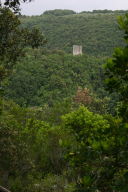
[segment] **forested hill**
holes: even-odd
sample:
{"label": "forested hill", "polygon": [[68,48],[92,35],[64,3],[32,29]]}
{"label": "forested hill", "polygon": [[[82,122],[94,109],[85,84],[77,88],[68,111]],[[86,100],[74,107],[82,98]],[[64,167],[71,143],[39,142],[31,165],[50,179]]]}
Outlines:
{"label": "forested hill", "polygon": [[83,52],[87,54],[105,56],[111,55],[113,51],[113,48],[117,47],[122,46],[123,41],[122,40],[122,33],[119,29],[117,21],[118,16],[125,13],[125,11],[107,11],[109,10],[99,11],[87,12],[75,13],[74,11],[66,10],[55,10],[51,11],[45,11],[42,15],[38,16],[33,16],[29,17],[24,15],[21,20],[24,27],[35,27],[40,28],[45,35],[48,40],[47,47],[49,49],[57,49],[66,51],[68,53],[72,53],[72,46],[75,44],[79,44],[83,46]]}

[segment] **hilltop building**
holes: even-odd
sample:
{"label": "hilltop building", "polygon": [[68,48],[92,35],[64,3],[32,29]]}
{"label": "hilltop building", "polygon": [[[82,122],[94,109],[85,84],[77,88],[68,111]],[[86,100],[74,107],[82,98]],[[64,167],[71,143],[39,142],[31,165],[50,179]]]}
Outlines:
{"label": "hilltop building", "polygon": [[76,55],[82,55],[82,46],[80,45],[73,45],[73,53],[74,57]]}

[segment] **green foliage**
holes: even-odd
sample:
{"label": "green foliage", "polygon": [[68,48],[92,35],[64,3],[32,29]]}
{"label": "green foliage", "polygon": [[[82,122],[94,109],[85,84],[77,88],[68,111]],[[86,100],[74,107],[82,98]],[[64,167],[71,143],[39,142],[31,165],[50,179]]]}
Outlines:
{"label": "green foliage", "polygon": [[75,189],[74,184],[73,182],[69,184],[67,181],[66,177],[64,176],[66,175],[56,175],[48,174],[42,181],[40,185],[41,186],[38,186],[39,191],[43,191],[48,192],[52,191],[53,192],[57,191],[60,192],[73,192]]}
{"label": "green foliage", "polygon": [[28,187],[29,188],[31,184],[31,180],[29,179],[29,175],[31,175],[33,171],[33,160],[30,158],[29,153],[28,147],[24,139],[24,132],[25,116],[25,110],[23,110],[19,107],[13,103],[11,103],[3,101],[3,103],[1,103],[3,110],[2,109],[2,114],[0,116],[0,144],[1,148],[0,149],[0,170],[1,174],[0,179],[0,184],[13,190],[13,191],[22,190],[23,186],[25,186],[23,191],[29,191]]}
{"label": "green foliage", "polygon": [[20,29],[20,21],[18,17],[11,11],[7,8],[0,8],[0,27],[1,25],[0,32],[0,85],[2,81],[2,80],[9,75],[12,70],[13,67],[16,63],[19,58],[24,55],[23,49],[27,46],[31,46],[33,48],[37,48],[47,42],[41,32],[37,29],[34,29],[34,28],[30,31],[27,29]]}
{"label": "green foliage", "polygon": [[76,178],[76,191],[89,191],[87,192],[96,191],[105,192],[109,191],[112,192],[113,190],[118,191],[127,191],[127,163],[128,163],[127,159],[127,155],[128,155],[125,143],[127,136],[127,130],[124,129],[124,126],[121,119],[115,119],[109,115],[104,117],[90,112],[84,107],[80,107],[77,111],[68,114],[63,117],[65,129],[70,129],[71,133],[75,135],[77,142],[77,148],[72,151],[68,154],[68,159],[72,168],[72,173]]}
{"label": "green foliage", "polygon": [[56,16],[60,16],[69,15],[75,14],[77,13],[71,10],[67,10],[55,9],[57,10],[52,10],[46,11],[42,14],[47,15]]}
{"label": "green foliage", "polygon": [[0,149],[0,170],[1,174],[0,179],[0,185],[11,188],[9,189],[15,192],[18,191],[31,192],[41,188],[41,191],[45,186],[45,190],[48,191],[48,188],[46,178],[48,174],[52,174],[50,187],[52,188],[54,183],[57,182],[57,188],[60,188],[61,183],[68,185],[66,178],[63,174],[63,170],[67,171],[67,164],[64,158],[64,154],[73,146],[72,143],[74,143],[74,137],[69,134],[68,130],[66,131],[59,127],[54,127],[50,126],[46,123],[36,119],[35,111],[31,109],[25,109],[21,108],[17,105],[12,102],[3,101],[2,106],[3,110],[0,119],[0,145],[2,146]]}
{"label": "green foliage", "polygon": [[[89,12],[88,12],[76,14],[63,15],[65,14],[65,10],[55,10],[51,11],[48,11],[43,14],[39,16],[26,17],[22,17],[21,20],[22,26],[30,28],[35,27],[39,27],[46,37],[48,39],[47,48],[51,50],[56,49],[58,49],[66,51],[66,53],[72,53],[72,49],[73,45],[82,45],[83,47],[83,52],[86,54],[98,56],[104,55],[106,56],[110,56],[113,52],[113,48],[116,47],[124,45],[123,41],[122,40],[122,33],[119,29],[116,20],[118,15],[120,14],[124,14],[124,12],[123,11],[119,13],[115,11],[114,13],[114,11],[110,13],[102,13],[105,11]],[[69,13],[71,12],[70,10]]]}
{"label": "green foliage", "polygon": [[[30,147],[30,151],[33,156],[35,160],[36,170],[43,176],[50,173],[57,174],[62,174],[63,169],[67,168],[66,167],[66,163],[64,158],[63,157],[66,151],[66,145],[71,145],[71,143],[73,140],[72,136],[69,136],[68,131],[66,131],[59,127],[54,127],[50,126],[44,122],[38,120],[33,121],[33,119],[31,119],[27,122],[26,131],[27,135],[28,143]],[[63,142],[63,146],[62,144]]]}
{"label": "green foliage", "polygon": [[75,107],[73,102],[72,99],[68,98],[70,99],[66,98],[68,99],[63,99],[63,100],[58,102],[54,102],[52,107],[48,106],[49,105],[44,105],[44,107],[42,107],[42,109],[40,113],[40,119],[44,120],[44,121],[48,122],[52,125],[60,125],[62,121],[61,116],[70,112],[73,110],[74,110]]}
{"label": "green foliage", "polygon": [[14,15],[9,9],[5,8],[4,9],[0,9],[0,27],[1,25],[0,32],[0,66],[1,80],[6,76],[8,69],[10,69],[15,62],[21,51],[21,44],[19,44],[20,36],[20,32],[18,29],[19,24],[20,26],[20,22],[17,16]]}
{"label": "green foliage", "polygon": [[128,112],[128,15],[127,15],[123,17],[120,17],[119,22],[121,28],[125,31],[125,35],[124,38],[126,42],[126,44],[125,48],[119,48],[115,49],[115,51],[113,55],[113,58],[109,60],[105,67],[106,71],[107,79],[106,77],[106,82],[108,89],[111,92],[115,92],[119,95],[119,99],[118,110],[120,114],[125,120],[126,122],[128,119],[127,120]]}
{"label": "green foliage", "polygon": [[[85,87],[89,88],[90,92],[94,93],[102,98],[102,97],[106,96],[103,86],[102,81],[103,76],[103,72],[101,68],[101,65],[103,61],[97,58],[93,57],[89,57],[85,55],[81,56],[75,57],[71,55],[63,54],[65,55],[53,54],[43,55],[41,51],[36,52],[31,50],[30,49],[31,53],[28,52],[27,56],[16,66],[16,70],[10,78],[8,89],[6,89],[6,97],[13,99],[14,101],[23,106],[41,106],[45,104],[52,106],[56,102],[61,102],[65,98],[71,98],[76,92],[78,87]],[[35,54],[35,57],[32,55]]]}
{"label": "green foliage", "polygon": [[31,46],[33,49],[36,48],[38,48],[45,44],[47,41],[41,31],[37,28],[33,28],[32,30],[27,32],[27,38],[26,36],[27,45]]}
{"label": "green foliage", "polygon": [[23,31],[25,31],[21,29],[21,31],[19,28],[20,22],[17,16],[16,16],[7,8],[0,8],[0,48],[0,98],[3,94],[3,88],[2,83],[3,81],[12,71],[13,66],[15,65],[18,59],[23,53],[22,51],[25,43],[23,37],[22,39]]}
{"label": "green foliage", "polygon": [[[75,14],[73,11],[61,10],[48,11],[38,17],[22,18],[26,24],[35,26],[38,24],[37,19],[48,35],[50,42],[48,46],[55,46],[56,50],[41,49],[46,40],[40,31],[36,28],[31,30],[19,28],[20,21],[8,8],[1,9],[0,20],[1,27],[0,52],[0,81],[7,77],[12,68],[14,73],[10,76],[5,92],[5,97],[15,100],[20,106],[11,101],[0,98],[0,147],[0,184],[15,192],[19,191],[28,192],[42,191],[49,192],[71,192],[75,191],[80,192],[90,192],[94,191],[105,192],[126,192],[128,189],[128,160],[127,143],[128,127],[127,118],[128,104],[127,100],[128,84],[127,66],[128,60],[128,31],[127,27],[128,23],[128,15],[125,16],[119,20],[121,28],[125,30],[126,47],[116,49],[112,59],[109,60],[105,67],[107,77],[106,82],[109,90],[115,95],[117,95],[115,99],[119,99],[118,105],[119,117],[113,117],[107,114],[107,105],[110,99],[104,88],[103,82],[104,76],[101,66],[107,57],[97,57],[84,55],[75,57],[58,49],[62,48],[67,51],[71,50],[72,45],[86,43],[90,55],[109,55],[113,46],[109,42],[117,44],[115,39],[117,30],[115,27],[110,40],[102,39],[102,43],[100,44],[102,36],[95,27],[97,24],[97,29],[102,27],[104,39],[111,30],[115,17],[114,12],[106,10],[100,10],[87,13]],[[6,6],[16,9],[20,2],[18,1],[6,1]],[[92,35],[92,45],[87,41],[88,35]],[[20,58],[23,48],[25,58]],[[81,36],[81,41],[77,37],[78,35],[77,30]],[[85,39],[83,31],[87,31]],[[90,33],[90,30],[94,32],[95,36]],[[66,37],[70,44],[66,44]],[[14,69],[13,66],[18,61]],[[60,115],[63,115],[61,120]]]}

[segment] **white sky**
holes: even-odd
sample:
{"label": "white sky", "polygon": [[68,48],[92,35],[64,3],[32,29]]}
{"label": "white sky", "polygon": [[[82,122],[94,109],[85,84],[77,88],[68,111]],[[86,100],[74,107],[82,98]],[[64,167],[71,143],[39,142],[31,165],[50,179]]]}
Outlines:
{"label": "white sky", "polygon": [[33,0],[33,2],[29,3],[22,4],[22,14],[29,15],[39,15],[43,13],[43,12],[47,10],[60,9],[69,9],[73,10],[77,12],[93,10],[98,9],[106,9],[115,10],[119,10],[123,9],[124,10],[128,10],[128,0]]}

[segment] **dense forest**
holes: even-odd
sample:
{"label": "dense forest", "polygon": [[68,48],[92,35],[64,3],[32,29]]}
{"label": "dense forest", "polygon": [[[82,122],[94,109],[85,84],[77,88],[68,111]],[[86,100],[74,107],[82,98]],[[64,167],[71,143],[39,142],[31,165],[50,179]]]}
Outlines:
{"label": "dense forest", "polygon": [[14,101],[22,106],[40,106],[46,104],[51,105],[55,102],[59,101],[59,102],[63,99],[73,97],[76,93],[78,88],[88,88],[92,94],[96,95],[101,98],[107,95],[103,85],[103,74],[102,65],[105,61],[104,57],[101,59],[94,57],[90,57],[86,55],[80,56],[74,56],[66,54],[55,53],[49,54],[42,54],[41,50],[32,51],[30,48],[30,52],[27,52],[26,56],[16,65],[15,72],[10,76],[10,80],[8,86],[5,92],[7,97],[13,99]]}
{"label": "dense forest", "polygon": [[116,11],[110,12],[100,11],[86,12],[76,13],[72,11],[68,10],[55,10],[51,11],[45,11],[42,15],[38,16],[34,16],[28,17],[25,16],[21,18],[24,27],[28,27],[30,28],[37,27],[43,32],[46,37],[48,41],[46,47],[51,50],[55,49],[60,50],[66,51],[66,53],[72,53],[72,46],[75,45],[79,45],[79,44],[83,46],[83,52],[90,55],[97,56],[111,56],[115,47],[122,46],[124,42],[122,38],[123,37],[122,33],[119,29],[117,22],[117,18],[120,14],[124,14],[126,12]]}
{"label": "dense forest", "polygon": [[[18,16],[20,1],[5,1],[5,7],[0,6],[0,116],[0,192],[6,192],[4,188],[8,189],[12,192],[110,192],[128,192],[128,128],[128,16],[127,11],[95,10],[91,12],[86,12],[77,13],[71,10],[57,10],[47,11],[39,16]],[[74,44],[83,46],[83,55],[73,56],[72,52],[72,48]]]}
{"label": "dense forest", "polygon": [[[16,66],[15,71],[10,78],[8,89],[6,89],[6,97],[14,100],[14,101],[22,106],[42,106],[46,104],[51,105],[55,102],[59,102],[63,99],[69,98],[73,98],[79,88],[88,88],[93,97],[103,98],[107,99],[108,94],[104,88],[103,78],[104,78],[102,65],[106,62],[108,57],[117,46],[124,46],[124,42],[122,33],[117,22],[117,15],[126,13],[123,11],[112,11],[106,10],[102,11],[84,12],[78,14],[70,10],[54,10],[45,12],[40,16],[33,16],[29,17],[25,16],[20,17],[23,28],[28,28],[32,30],[35,28],[39,29],[43,32],[47,42],[41,47],[41,46],[33,50],[29,47],[25,49],[25,57],[20,60]],[[83,46],[83,56],[74,57],[72,54],[73,44],[79,44]]]}

